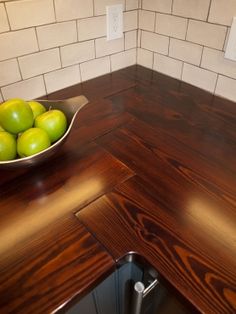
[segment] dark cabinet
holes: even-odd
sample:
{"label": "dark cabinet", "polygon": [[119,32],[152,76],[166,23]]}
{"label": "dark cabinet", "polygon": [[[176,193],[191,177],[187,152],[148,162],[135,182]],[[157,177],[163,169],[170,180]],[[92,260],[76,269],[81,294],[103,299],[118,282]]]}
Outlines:
{"label": "dark cabinet", "polygon": [[95,288],[95,289],[67,311],[66,314],[173,314],[183,314],[192,313],[174,296],[168,290],[164,285],[159,282],[158,275],[156,272],[140,265],[134,262],[129,262],[124,264],[113,273]]}

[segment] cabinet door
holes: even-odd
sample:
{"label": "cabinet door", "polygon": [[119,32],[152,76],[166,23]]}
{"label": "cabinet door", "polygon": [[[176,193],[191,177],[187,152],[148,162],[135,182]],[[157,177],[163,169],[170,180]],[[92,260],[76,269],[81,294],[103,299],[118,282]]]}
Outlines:
{"label": "cabinet door", "polygon": [[69,309],[66,313],[69,314],[98,314],[96,308],[95,300],[94,297],[93,293],[89,293],[91,294],[86,295],[81,301],[74,306]]}
{"label": "cabinet door", "polygon": [[129,314],[130,302],[131,301],[132,287],[135,281],[142,280],[143,273],[141,269],[133,263],[127,263],[113,273],[100,284],[90,293],[87,295],[75,305],[66,312],[66,314]]}

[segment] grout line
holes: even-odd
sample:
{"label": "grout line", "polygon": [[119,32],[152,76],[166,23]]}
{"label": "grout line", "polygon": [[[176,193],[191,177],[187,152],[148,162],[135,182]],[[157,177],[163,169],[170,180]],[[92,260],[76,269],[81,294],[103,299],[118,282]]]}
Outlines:
{"label": "grout line", "polygon": [[183,81],[183,74],[184,66],[185,62],[182,61],[181,72],[180,80]]}
{"label": "grout line", "polygon": [[202,46],[202,50],[200,59],[199,68],[202,66],[202,61],[204,49],[204,46]]}
{"label": "grout line", "polygon": [[92,1],[93,9],[93,17],[95,17],[95,0]]}
{"label": "grout line", "polygon": [[50,94],[49,93],[47,89],[47,87],[45,79],[45,74],[42,75],[45,89],[46,95]]}
{"label": "grout line", "polygon": [[83,81],[82,78],[82,72],[81,67],[81,63],[78,64],[80,76],[81,79],[81,83]]}
{"label": "grout line", "polygon": [[219,78],[219,74],[217,74],[217,77],[214,89],[213,94],[215,95],[218,82]]}
{"label": "grout line", "polygon": [[157,13],[155,12],[154,26],[154,31],[152,32],[157,33],[156,31],[157,29],[157,21],[158,17],[157,19]]}
{"label": "grout line", "polygon": [[170,48],[170,37],[168,37],[169,41],[168,39],[168,49],[167,56],[169,56]]}
{"label": "grout line", "polygon": [[22,72],[20,67],[19,58],[18,56],[16,59],[18,65],[19,71],[21,78],[21,80],[25,80],[23,78]]}
{"label": "grout line", "polygon": [[[82,62],[78,62],[73,64],[67,65],[61,68],[51,70],[44,73],[40,73],[36,75],[29,77],[25,79],[21,80],[8,84],[1,86],[0,88],[5,87],[12,85],[32,79],[42,76],[44,77],[44,75],[55,72],[68,68],[77,66],[86,63],[90,61],[97,60],[101,59],[106,58],[108,57],[110,60],[110,69],[111,67],[111,58],[112,56],[117,54],[125,52],[122,49],[121,51],[115,52],[109,55],[105,55],[100,57],[87,60]],[[134,50],[136,48],[131,48],[126,51]]]}
{"label": "grout line", "polygon": [[142,42],[143,30],[140,29],[140,40],[139,45],[140,43],[140,48],[142,48]]}
{"label": "grout line", "polygon": [[140,31],[138,28],[136,35],[136,46],[137,50],[139,47],[140,49],[139,44]]}
{"label": "grout line", "polygon": [[40,48],[39,42],[38,35],[36,27],[34,27],[34,30],[36,38],[38,49],[38,51],[41,51]]}
{"label": "grout line", "polygon": [[232,26],[231,25],[225,24],[214,22],[209,22],[203,19],[196,18],[192,17],[188,17],[176,14],[174,14],[167,12],[160,11],[156,11],[149,9],[140,9],[142,10],[155,13],[159,13],[159,14],[171,16],[180,18],[185,19],[191,19],[195,21],[211,24],[219,26],[228,27]]}
{"label": "grout line", "polygon": [[61,47],[58,47],[59,53],[60,64],[61,68],[63,67],[62,64],[61,49]]}
{"label": "grout line", "polygon": [[110,73],[112,73],[112,71],[113,73],[112,68],[111,55],[109,55],[110,67]]}
{"label": "grout line", "polygon": [[137,27],[138,30],[140,26],[140,14],[141,10],[138,9],[137,12],[137,25],[138,29]]}
{"label": "grout line", "polygon": [[155,53],[153,51],[152,56],[152,71],[154,69],[154,65]]}
{"label": "grout line", "polygon": [[55,22],[57,22],[56,13],[55,4],[55,0],[53,0],[53,4],[54,14]]}
{"label": "grout line", "polygon": [[96,47],[96,43],[94,38],[93,42],[94,48],[94,52],[95,60],[97,58]]}
{"label": "grout line", "polygon": [[206,22],[208,22],[211,8],[212,4],[212,0],[210,0],[209,5],[208,12],[206,20]]}
{"label": "grout line", "polygon": [[171,9],[171,16],[173,14],[174,0],[172,0]]}
{"label": "grout line", "polygon": [[3,101],[5,100],[3,96],[3,94],[1,88],[0,89],[0,95]]}
{"label": "grout line", "polygon": [[187,36],[189,27],[189,23],[190,19],[187,19],[187,24],[185,36],[185,41],[187,41]]}
{"label": "grout line", "polygon": [[6,3],[3,3],[4,8],[6,13],[7,21],[8,21],[9,31],[6,32],[12,31],[12,30],[9,18],[7,10]]}
{"label": "grout line", "polygon": [[78,25],[79,25],[78,20],[75,20],[76,34],[76,42],[79,42],[79,38]]}

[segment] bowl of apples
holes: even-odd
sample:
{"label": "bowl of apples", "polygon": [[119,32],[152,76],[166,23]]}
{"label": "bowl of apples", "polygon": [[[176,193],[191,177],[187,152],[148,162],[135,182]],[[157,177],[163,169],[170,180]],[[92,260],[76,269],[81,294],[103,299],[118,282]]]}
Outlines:
{"label": "bowl of apples", "polygon": [[28,101],[16,98],[8,100],[0,105],[0,169],[9,168],[15,168],[25,166],[30,166],[38,164],[52,156],[61,146],[66,140],[72,128],[77,115],[82,108],[88,103],[88,99],[83,95],[63,100],[58,100],[50,101],[46,100]]}

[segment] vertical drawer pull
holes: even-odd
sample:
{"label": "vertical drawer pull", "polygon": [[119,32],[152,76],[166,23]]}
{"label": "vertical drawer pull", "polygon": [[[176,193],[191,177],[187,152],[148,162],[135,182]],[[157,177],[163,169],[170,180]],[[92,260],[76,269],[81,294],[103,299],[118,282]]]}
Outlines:
{"label": "vertical drawer pull", "polygon": [[145,288],[144,284],[143,283],[139,281],[135,283],[134,287],[133,298],[132,296],[131,313],[134,314],[141,314],[142,302],[144,297],[145,297],[156,287],[159,282],[158,283],[158,279],[156,279],[152,282],[151,282],[149,286]]}

